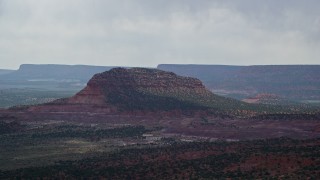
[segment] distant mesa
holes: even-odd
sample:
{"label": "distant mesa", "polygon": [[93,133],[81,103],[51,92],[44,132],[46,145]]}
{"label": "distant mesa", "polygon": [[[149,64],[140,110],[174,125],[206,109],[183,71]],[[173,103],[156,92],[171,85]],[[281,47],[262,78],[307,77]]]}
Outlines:
{"label": "distant mesa", "polygon": [[165,110],[191,108],[200,107],[200,105],[193,104],[193,98],[198,97],[206,97],[213,94],[204,87],[200,80],[193,78],[178,76],[173,73],[155,69],[137,68],[133,68],[129,69],[125,68],[114,68],[112,70],[97,74],[88,82],[86,87],[74,96],[68,99],[62,100],[63,103],[68,104],[98,105],[103,106],[115,107],[122,110]]}
{"label": "distant mesa", "polygon": [[[176,133],[184,133],[192,135],[209,135],[214,137],[225,133],[235,137],[235,133],[244,133],[246,137],[252,138],[252,133],[247,133],[248,128],[242,128],[238,129],[233,123],[238,121],[240,127],[244,124],[250,123],[256,120],[281,120],[285,119],[296,120],[306,119],[311,120],[319,120],[319,110],[309,109],[299,106],[279,106],[255,104],[251,104],[229,98],[222,97],[214,94],[205,87],[199,79],[188,77],[179,76],[174,73],[157,69],[137,68],[116,68],[94,75],[88,82],[86,87],[72,97],[69,98],[59,99],[49,103],[31,106],[11,108],[7,110],[0,111],[0,118],[8,119],[9,116],[20,120],[31,121],[55,120],[71,122],[104,122],[118,124],[136,124],[150,126],[158,126],[165,127],[165,132]],[[270,98],[274,95],[261,95],[256,98],[262,99],[266,97]],[[223,121],[230,123],[230,126],[225,126]],[[277,128],[272,130],[272,132],[278,132]],[[260,135],[260,129],[256,132]],[[268,135],[265,130],[263,134]]]}
{"label": "distant mesa", "polygon": [[143,111],[148,112],[153,111],[192,111],[213,109],[217,111],[227,110],[231,106],[233,107],[246,108],[246,103],[231,99],[222,97],[215,95],[206,88],[201,81],[195,78],[179,76],[171,72],[156,69],[138,68],[115,68],[108,71],[94,75],[88,83],[86,87],[74,96],[70,98],[60,99],[48,104],[30,107],[29,110],[34,111],[61,111],[100,112],[113,113],[131,111]]}
{"label": "distant mesa", "polygon": [[[274,94],[290,101],[304,102],[312,104],[317,104],[320,100],[320,65],[266,65],[244,66],[214,65],[185,65],[161,64],[156,68],[160,70],[173,72],[178,75],[192,77],[199,79],[206,87],[215,94],[240,100],[252,97],[253,95],[263,93]],[[1,88],[29,88],[48,89],[58,91],[70,90],[76,93],[83,88],[93,75],[107,71],[116,67],[110,66],[67,65],[41,64],[22,64],[18,70],[0,70],[0,74]]]}
{"label": "distant mesa", "polygon": [[[294,121],[297,125],[305,122],[305,120],[312,123],[319,120],[319,108],[311,108],[299,105],[295,106],[282,106],[266,104],[250,104],[237,100],[216,95],[207,89],[199,79],[181,76],[174,73],[158,69],[136,68],[114,68],[110,70],[96,74],[88,81],[86,86],[76,94],[69,98],[59,99],[49,103],[38,105],[11,108],[7,110],[0,110],[0,119],[8,120],[31,121],[56,121],[90,123],[98,123],[122,125],[141,125],[153,127],[163,127],[163,132],[173,134],[177,134],[228,139],[249,139],[262,137],[266,138],[282,136],[285,134],[279,134],[279,130],[283,131],[290,137],[301,137],[305,136],[313,137],[313,132],[296,130],[287,130],[297,126],[288,127],[288,120]],[[265,100],[272,100],[277,101],[278,97],[272,94],[261,94],[252,98],[258,101]],[[13,128],[13,131],[19,130],[19,128]]]}
{"label": "distant mesa", "polygon": [[[77,65],[69,65],[47,64],[21,64],[18,70],[12,71],[8,71],[11,73],[2,74],[1,79],[4,80],[11,80],[38,81],[36,80],[43,81],[75,81],[75,80],[83,82],[87,82],[94,74],[115,68],[111,66],[99,66]],[[0,73],[1,76],[1,70]]]}
{"label": "distant mesa", "polygon": [[14,70],[0,69],[0,75],[3,75],[8,74],[14,72]]}
{"label": "distant mesa", "polygon": [[115,68],[115,69],[94,75],[92,79],[88,82],[86,87],[76,95],[68,100],[68,103],[83,104],[127,104],[131,102],[136,104],[142,107],[144,103],[149,103],[155,96],[164,97],[172,97],[178,98],[178,96],[185,97],[197,95],[198,96],[207,96],[211,94],[203,85],[199,79],[178,76],[173,73],[155,69],[137,68],[128,69],[122,68]]}

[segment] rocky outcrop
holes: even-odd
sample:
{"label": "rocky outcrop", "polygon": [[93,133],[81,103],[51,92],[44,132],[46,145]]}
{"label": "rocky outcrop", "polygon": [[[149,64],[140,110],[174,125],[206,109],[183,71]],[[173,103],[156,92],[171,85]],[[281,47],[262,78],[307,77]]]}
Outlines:
{"label": "rocky outcrop", "polygon": [[155,69],[139,68],[115,68],[108,71],[94,75],[85,88],[74,96],[66,99],[61,99],[45,104],[27,107],[23,107],[23,111],[31,112],[34,114],[44,113],[42,114],[81,114],[86,113],[96,117],[97,114],[122,115],[162,116],[201,115],[201,116],[209,114],[220,116],[220,115],[227,116],[231,115],[252,116],[256,113],[252,106],[248,106],[248,104],[243,102],[215,95],[205,88],[201,81],[195,78],[179,76],[173,73]]}
{"label": "rocky outcrop", "polygon": [[129,117],[143,116],[152,119],[157,119],[157,117],[172,117],[193,116],[202,117],[206,116],[228,118],[249,118],[254,117],[260,114],[264,115],[270,112],[274,114],[282,114],[292,112],[296,113],[300,111],[300,107],[288,109],[271,106],[250,105],[250,104],[236,100],[215,95],[205,88],[201,81],[195,78],[185,77],[179,76],[173,73],[155,69],[137,68],[115,68],[108,71],[94,75],[85,88],[71,98],[61,99],[45,104],[26,107],[20,107],[11,109],[7,114],[19,114],[27,119],[35,119],[36,114],[39,119],[46,118],[71,119],[75,120],[79,119],[97,119],[98,117],[103,119],[112,115],[122,115]]}
{"label": "rocky outcrop", "polygon": [[77,111],[81,112],[85,111],[90,112],[102,112],[113,113],[127,111],[165,111],[188,110],[203,110],[208,108],[204,102],[210,99],[214,96],[209,90],[207,90],[200,80],[193,78],[179,76],[173,73],[155,69],[139,68],[133,68],[129,69],[125,68],[113,68],[115,69],[94,75],[85,88],[71,98],[57,100],[51,103],[46,104],[29,108],[32,111],[44,111],[48,112],[52,111],[56,112]]}
{"label": "rocky outcrop", "polygon": [[173,73],[155,69],[139,68],[133,68],[129,69],[121,68],[113,68],[115,69],[94,75],[85,88],[73,97],[65,101],[69,104],[85,104],[104,105],[115,106],[119,108],[133,110],[161,110],[165,109],[166,110],[190,108],[203,108],[200,104],[193,102],[193,99],[199,99],[199,97],[204,98],[212,95],[212,93],[206,89],[200,80],[194,78],[178,76]]}

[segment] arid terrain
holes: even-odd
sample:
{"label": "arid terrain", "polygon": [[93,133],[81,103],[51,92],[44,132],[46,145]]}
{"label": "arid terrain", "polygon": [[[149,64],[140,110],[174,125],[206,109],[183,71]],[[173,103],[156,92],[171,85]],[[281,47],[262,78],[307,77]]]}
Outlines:
{"label": "arid terrain", "polygon": [[196,78],[179,76],[174,73],[155,69],[137,68],[115,68],[108,71],[94,75],[88,82],[86,87],[72,97],[54,100],[44,104],[12,107],[0,110],[0,137],[1,141],[0,166],[0,178],[62,178],[71,179],[79,177],[91,178],[130,179],[190,179],[234,178],[238,177],[251,178],[273,177],[278,178],[319,178],[319,164],[320,112],[319,107],[296,103],[282,105],[270,103],[248,103],[216,95],[210,91]]}
{"label": "arid terrain", "polygon": [[266,180],[320,180],[320,0],[227,0],[26,0],[0,0],[0,180],[139,180]]}

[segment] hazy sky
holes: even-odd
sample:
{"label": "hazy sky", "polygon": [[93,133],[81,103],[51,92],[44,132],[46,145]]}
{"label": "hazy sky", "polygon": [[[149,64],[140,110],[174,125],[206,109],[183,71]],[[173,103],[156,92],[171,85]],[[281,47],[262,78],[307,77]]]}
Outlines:
{"label": "hazy sky", "polygon": [[195,0],[0,0],[0,68],[7,68],[16,69],[21,64],[25,63],[48,64],[85,64],[98,65],[147,66],[152,67],[162,63],[207,64],[232,64],[239,65],[262,64],[320,64],[320,0]]}

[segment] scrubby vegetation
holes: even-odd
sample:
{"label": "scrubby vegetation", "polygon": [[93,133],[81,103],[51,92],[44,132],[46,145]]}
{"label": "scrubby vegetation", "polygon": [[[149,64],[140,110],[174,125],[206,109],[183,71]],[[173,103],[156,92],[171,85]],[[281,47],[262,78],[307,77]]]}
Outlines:
{"label": "scrubby vegetation", "polygon": [[16,122],[7,123],[1,122],[0,127],[1,132],[0,137],[0,170],[7,169],[14,169],[22,167],[37,166],[49,165],[58,160],[68,160],[81,159],[90,156],[114,150],[117,147],[121,147],[129,142],[133,143],[140,142],[143,134],[151,131],[141,126],[106,127],[102,126],[93,127],[85,125],[63,124],[31,124],[21,125]]}
{"label": "scrubby vegetation", "polygon": [[[66,99],[29,108],[24,106],[1,111],[0,134],[0,179],[142,179],[261,179],[265,178],[272,179],[286,178],[291,179],[320,179],[320,139],[310,139],[319,137],[319,109],[313,109],[300,104],[291,106],[253,105],[229,98],[221,97],[211,93],[197,79],[177,76],[173,73],[149,69],[134,68],[129,70],[123,67],[95,75],[88,83],[88,86],[70,100]],[[308,140],[299,139],[278,138],[283,136],[295,138],[311,138]],[[260,138],[274,138],[278,139],[256,140]]]}
{"label": "scrubby vegetation", "polygon": [[14,122],[6,122],[0,121],[0,135],[4,134],[13,133],[18,131],[22,129],[23,127],[22,125],[18,123],[13,121]]}
{"label": "scrubby vegetation", "polygon": [[118,128],[108,129],[98,129],[87,127],[76,126],[72,126],[68,125],[69,126],[59,126],[49,131],[41,132],[37,132],[33,134],[32,134],[31,138],[99,138],[97,139],[106,138],[115,138],[136,137],[140,137],[142,134],[147,132],[147,130],[142,126],[136,126],[132,127],[132,126]]}
{"label": "scrubby vegetation", "polygon": [[182,143],[174,143],[169,146],[125,149],[102,154],[98,156],[74,161],[60,161],[51,166],[27,168],[9,171],[0,171],[0,178],[23,178],[27,179],[44,178],[93,178],[122,179],[204,179],[239,178],[250,179],[265,178],[316,179],[320,177],[320,152],[318,151],[320,147],[320,139],[306,140],[296,140],[281,138],[279,139],[235,142],[231,143],[221,142],[210,143],[206,142]]}

